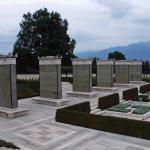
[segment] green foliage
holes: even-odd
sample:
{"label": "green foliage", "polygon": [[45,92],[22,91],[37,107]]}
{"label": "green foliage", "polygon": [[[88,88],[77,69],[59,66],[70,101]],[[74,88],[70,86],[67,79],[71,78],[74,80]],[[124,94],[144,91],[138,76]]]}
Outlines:
{"label": "green foliage", "polygon": [[20,99],[32,97],[41,95],[40,94],[40,85],[39,80],[17,80],[17,98]]}
{"label": "green foliage", "polygon": [[112,107],[122,108],[126,108],[132,105],[128,104],[129,103],[118,103],[120,104],[114,106]]}
{"label": "green foliage", "polygon": [[[109,132],[126,135],[140,138],[149,139],[150,141],[150,132],[148,132],[150,129],[150,122],[146,122],[142,121],[134,120],[123,118],[106,116],[90,114],[89,112],[82,112],[77,110],[71,106],[73,108],[69,109],[66,107],[67,108],[58,109],[56,113],[56,121],[69,124],[85,127],[93,129],[101,130],[102,131]],[[90,106],[90,103],[89,104]]]}
{"label": "green foliage", "polygon": [[130,107],[135,108],[141,108],[145,109],[145,108],[150,110],[150,106],[137,105],[133,105]]}
{"label": "green foliage", "polygon": [[121,60],[126,60],[126,58],[124,54],[118,51],[115,51],[108,54],[108,59]]}
{"label": "green foliage", "polygon": [[150,111],[150,109],[148,108],[144,108],[140,107],[138,108],[131,113],[135,114],[142,115]]}
{"label": "green foliage", "polygon": [[112,111],[118,112],[127,113],[131,111],[131,109],[129,109],[118,107],[112,106],[114,107],[112,107],[107,110]]}
{"label": "green foliage", "polygon": [[62,57],[63,65],[69,64],[70,66],[71,62],[71,58],[75,57],[73,53],[74,47],[75,49],[76,41],[73,39],[71,39],[67,32],[68,30],[68,23],[66,19],[62,19],[60,14],[56,12],[52,12],[50,13],[45,7],[44,9],[40,9],[35,12],[32,15],[29,11],[28,13],[23,15],[23,19],[21,23],[20,24],[20,31],[17,36],[17,39],[14,45],[13,55],[14,54],[18,54],[17,63],[17,65],[18,71],[25,72],[29,70],[33,71],[33,69],[37,69],[38,67],[38,57],[47,56],[60,56]]}
{"label": "green foliage", "polygon": [[0,140],[0,147],[4,147],[12,149],[16,149],[16,150],[21,148],[16,147],[13,143],[6,142],[2,140]]}

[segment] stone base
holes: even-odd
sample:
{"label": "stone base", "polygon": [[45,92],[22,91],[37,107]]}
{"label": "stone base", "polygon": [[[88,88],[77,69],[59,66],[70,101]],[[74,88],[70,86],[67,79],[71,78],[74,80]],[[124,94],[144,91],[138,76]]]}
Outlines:
{"label": "stone base", "polygon": [[129,88],[135,86],[132,84],[123,84],[115,83],[114,86],[117,87],[122,87]]}
{"label": "stone base", "polygon": [[144,81],[130,81],[131,84],[139,84],[142,85],[147,83]]}
{"label": "stone base", "polygon": [[97,94],[93,92],[78,92],[74,91],[72,92],[68,92],[67,95],[73,97],[78,97],[89,98],[93,98],[97,96]]}
{"label": "stone base", "polygon": [[6,118],[10,119],[22,116],[27,115],[28,115],[29,110],[28,109],[24,109],[20,108],[12,109],[0,107],[0,116]]}
{"label": "stone base", "polygon": [[114,87],[101,87],[95,86],[97,87],[93,87],[93,90],[97,91],[110,92],[117,92],[118,88]]}
{"label": "stone base", "polygon": [[119,112],[107,111],[107,110],[103,113],[102,114],[102,115],[107,116],[117,117],[122,118],[126,118],[136,120],[144,120],[149,118],[150,117],[150,113],[147,113],[142,115],[134,114],[130,112],[131,113],[123,113]]}
{"label": "stone base", "polygon": [[67,104],[69,100],[65,99],[56,99],[41,97],[35,97],[31,99],[33,100],[32,101],[37,103],[38,104],[43,104],[53,106],[59,107]]}

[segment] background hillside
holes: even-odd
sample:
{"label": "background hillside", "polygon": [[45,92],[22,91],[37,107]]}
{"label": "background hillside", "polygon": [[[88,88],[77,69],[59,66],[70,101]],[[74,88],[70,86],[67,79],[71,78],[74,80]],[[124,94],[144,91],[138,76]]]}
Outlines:
{"label": "background hillside", "polygon": [[108,53],[115,51],[119,51],[123,53],[124,55],[125,53],[126,58],[129,59],[147,60],[150,60],[150,41],[146,41],[148,42],[141,42],[132,44],[125,46],[121,46],[111,47],[107,49],[100,50],[84,51],[86,52],[77,53],[75,54],[79,57],[84,57],[82,58],[91,57],[98,57],[102,59],[106,59],[108,55]]}

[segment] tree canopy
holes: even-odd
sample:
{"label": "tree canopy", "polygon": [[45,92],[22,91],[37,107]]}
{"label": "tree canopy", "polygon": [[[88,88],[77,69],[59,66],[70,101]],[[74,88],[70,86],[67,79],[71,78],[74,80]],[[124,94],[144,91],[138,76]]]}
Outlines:
{"label": "tree canopy", "polygon": [[17,64],[18,66],[18,70],[23,71],[27,71],[27,69],[34,68],[36,69],[38,66],[38,57],[47,56],[58,56],[62,57],[63,62],[61,62],[65,65],[67,65],[71,63],[71,58],[75,57],[73,53],[74,47],[75,49],[76,41],[73,39],[71,39],[67,32],[68,30],[68,23],[66,19],[62,19],[60,14],[52,11],[51,14],[45,7],[44,9],[40,9],[35,12],[32,15],[29,11],[28,13],[23,15],[23,19],[21,23],[20,24],[20,30],[17,36],[17,39],[14,45],[13,54],[18,54]]}
{"label": "tree canopy", "polygon": [[108,59],[122,60],[126,60],[126,58],[124,54],[118,51],[115,51],[108,54]]}

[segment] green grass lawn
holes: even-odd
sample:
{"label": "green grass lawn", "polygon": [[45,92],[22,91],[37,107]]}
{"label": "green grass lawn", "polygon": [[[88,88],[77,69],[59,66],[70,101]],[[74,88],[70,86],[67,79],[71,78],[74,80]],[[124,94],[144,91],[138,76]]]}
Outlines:
{"label": "green grass lawn", "polygon": [[141,107],[140,109],[140,107],[136,109],[131,113],[135,114],[142,115],[150,111],[150,109],[148,108],[143,108]]}
{"label": "green grass lawn", "polygon": [[131,111],[131,109],[122,108],[116,107],[112,107],[107,110],[109,111],[113,111],[118,112],[127,113]]}

